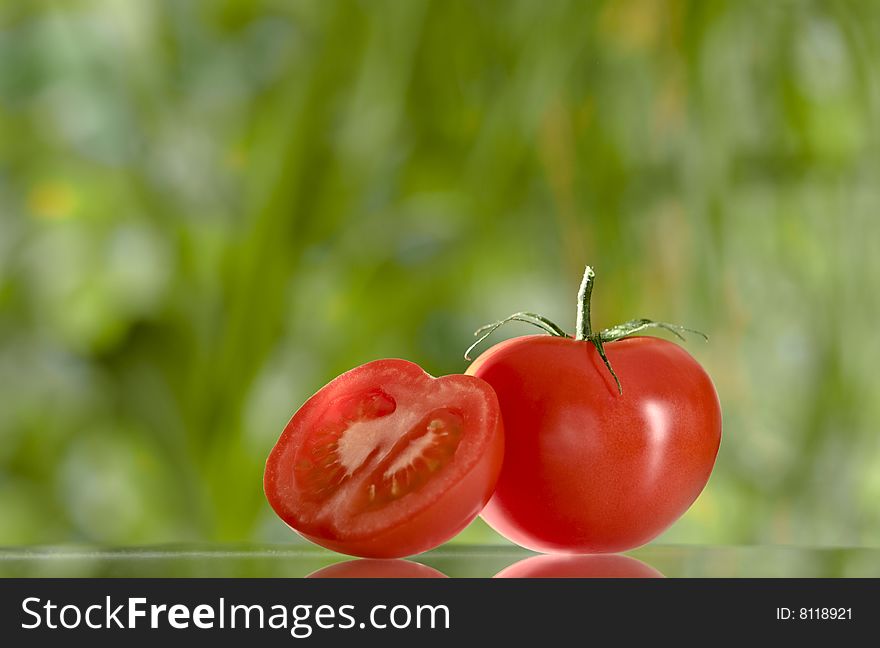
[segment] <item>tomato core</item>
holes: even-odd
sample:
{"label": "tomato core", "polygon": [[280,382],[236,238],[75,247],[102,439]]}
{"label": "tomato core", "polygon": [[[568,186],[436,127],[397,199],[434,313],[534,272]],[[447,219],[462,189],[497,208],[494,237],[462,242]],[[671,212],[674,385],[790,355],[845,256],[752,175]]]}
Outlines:
{"label": "tomato core", "polygon": [[395,412],[397,405],[394,398],[380,389],[372,389],[360,394],[347,395],[330,404],[319,422],[316,430],[298,450],[294,463],[294,478],[308,500],[316,502],[328,499],[345,483],[363,470],[368,470],[356,500],[356,508],[365,511],[378,509],[424,486],[432,476],[452,461],[461,438],[463,422],[462,414],[451,407],[438,408],[430,412],[414,425],[404,431],[382,419]]}
{"label": "tomato core", "polygon": [[375,510],[410,493],[418,491],[438,472],[452,461],[461,437],[463,420],[460,414],[449,408],[441,408],[432,412],[399,439],[381,462],[372,471],[363,493],[366,499],[363,503],[364,510]]}

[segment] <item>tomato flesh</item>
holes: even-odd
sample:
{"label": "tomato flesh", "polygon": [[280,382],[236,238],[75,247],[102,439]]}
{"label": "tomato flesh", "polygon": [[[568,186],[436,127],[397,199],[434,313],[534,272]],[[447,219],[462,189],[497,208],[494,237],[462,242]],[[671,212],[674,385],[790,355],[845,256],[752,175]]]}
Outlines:
{"label": "tomato flesh", "polygon": [[382,418],[394,412],[396,404],[392,397],[379,389],[372,389],[362,393],[342,396],[332,403],[318,423],[316,432],[306,438],[296,454],[294,469],[295,479],[306,497],[316,501],[322,501],[334,493],[351,476],[348,466],[342,459],[349,455],[339,445],[352,437],[348,432],[353,426]]}
{"label": "tomato flesh", "polygon": [[289,422],[268,459],[263,486],[272,507],[287,524],[312,541],[340,552],[369,557],[397,557],[422,552],[444,542],[473,520],[491,495],[500,470],[503,451],[503,431],[496,397],[490,386],[479,379],[464,375],[432,378],[413,363],[395,359],[374,361],[343,374],[310,398]]}

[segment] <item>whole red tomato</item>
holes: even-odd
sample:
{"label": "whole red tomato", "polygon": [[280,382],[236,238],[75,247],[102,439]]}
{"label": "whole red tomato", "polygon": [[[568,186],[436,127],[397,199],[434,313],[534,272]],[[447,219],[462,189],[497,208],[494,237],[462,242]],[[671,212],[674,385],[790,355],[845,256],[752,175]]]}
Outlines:
{"label": "whole red tomato", "polygon": [[483,381],[471,376],[461,375],[433,378],[415,364],[398,358],[373,361],[342,374],[316,393],[293,415],[267,459],[263,486],[270,505],[288,525],[313,542],[339,552],[371,558],[395,558],[427,551],[454,536],[475,518],[493,492],[503,456],[503,430],[495,392]]}
{"label": "whole red tomato", "polygon": [[581,289],[577,337],[569,337],[548,320],[525,312],[509,317],[534,323],[552,334],[514,338],[488,349],[466,371],[488,382],[497,392],[504,422],[506,442],[504,464],[494,494],[481,515],[488,524],[511,541],[529,549],[550,553],[618,552],[644,544],[662,532],[687,510],[706,485],[722,439],[720,402],[708,373],[683,349],[672,342],[650,337],[626,337],[648,328],[665,328],[678,334],[682,328],[640,319],[594,334],[589,325],[589,301],[594,273],[588,267]]}

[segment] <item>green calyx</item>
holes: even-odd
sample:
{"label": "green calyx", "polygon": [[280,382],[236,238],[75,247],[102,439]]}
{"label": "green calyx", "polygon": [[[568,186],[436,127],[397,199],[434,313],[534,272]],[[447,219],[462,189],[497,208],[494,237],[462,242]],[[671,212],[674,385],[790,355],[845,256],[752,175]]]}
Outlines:
{"label": "green calyx", "polygon": [[516,321],[527,323],[541,329],[550,335],[558,337],[572,337],[576,340],[593,344],[617,385],[619,394],[623,393],[622,386],[605,353],[604,345],[651,329],[664,329],[684,341],[684,333],[692,333],[700,336],[708,341],[708,337],[700,331],[673,324],[645,319],[636,319],[593,333],[590,316],[590,305],[595,273],[589,265],[585,270],[578,294],[576,334],[571,336],[546,317],[530,312],[517,312],[503,319],[481,327],[473,334],[479,338],[465,351],[464,358],[471,361],[470,353],[500,327],[509,322]]}

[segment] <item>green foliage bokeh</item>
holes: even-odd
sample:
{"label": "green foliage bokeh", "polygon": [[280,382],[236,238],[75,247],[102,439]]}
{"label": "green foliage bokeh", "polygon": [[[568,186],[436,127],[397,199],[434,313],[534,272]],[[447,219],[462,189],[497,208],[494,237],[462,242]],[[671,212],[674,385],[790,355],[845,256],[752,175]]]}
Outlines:
{"label": "green foliage bokeh", "polygon": [[[709,544],[880,545],[880,379],[877,375],[880,268],[880,129],[880,4],[868,2],[626,0],[622,2],[451,1],[321,2],[116,2],[104,1],[0,3],[0,544],[88,542],[117,544],[207,540],[299,541],[270,513],[261,491],[262,462],[289,416],[316,389],[342,371],[377,357],[408,357],[435,374],[461,372],[474,328],[519,309],[539,311],[571,329],[577,283],[585,262],[598,270],[593,312],[598,327],[645,316],[706,330],[712,341],[687,345],[716,381],[724,412],[724,439],[715,472],[701,499],[661,540]],[[500,542],[477,522],[458,541]]]}

